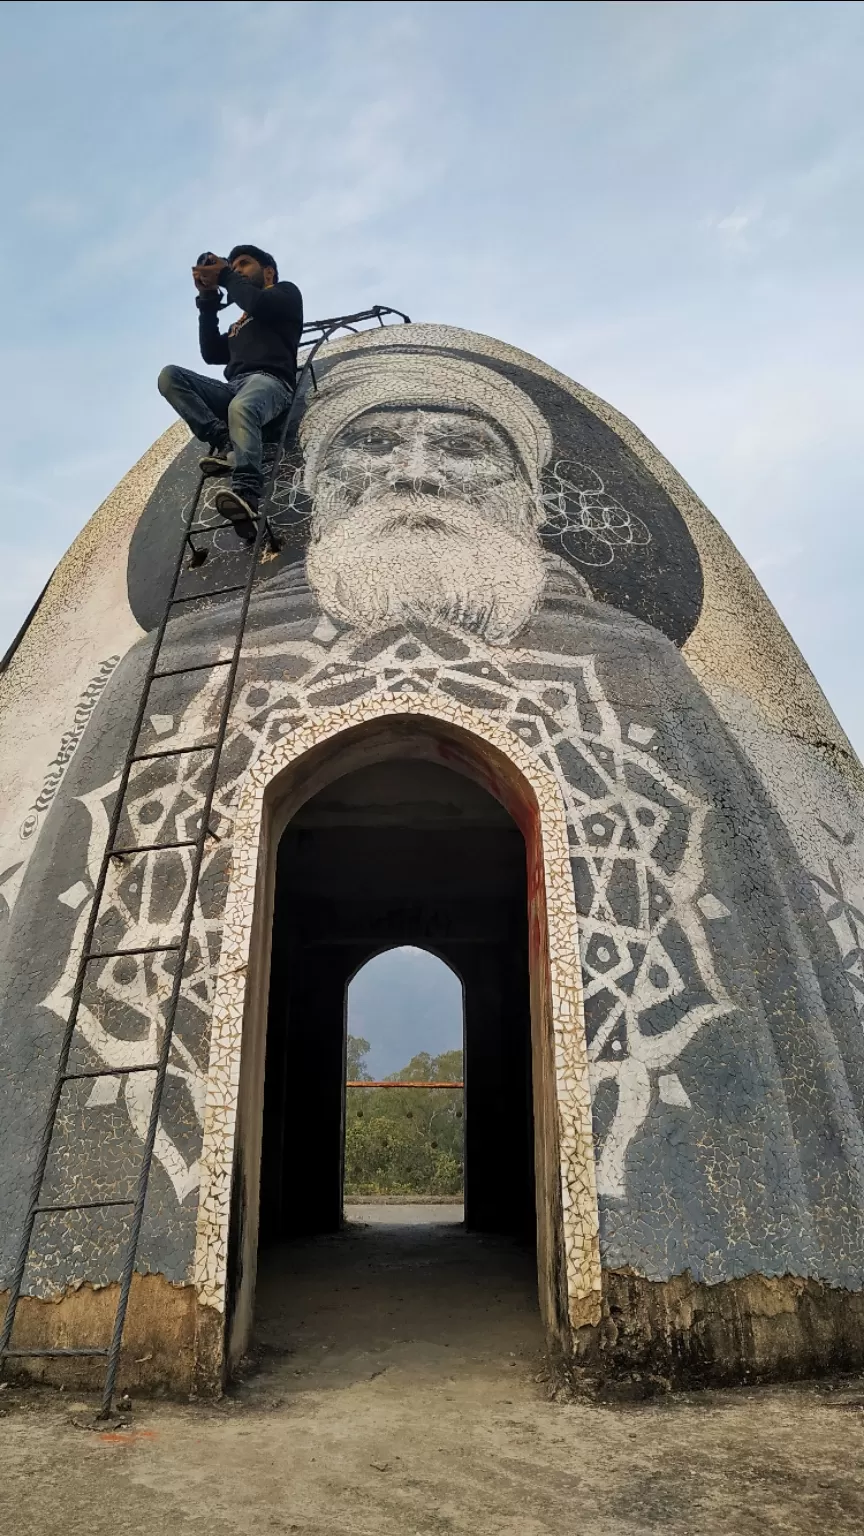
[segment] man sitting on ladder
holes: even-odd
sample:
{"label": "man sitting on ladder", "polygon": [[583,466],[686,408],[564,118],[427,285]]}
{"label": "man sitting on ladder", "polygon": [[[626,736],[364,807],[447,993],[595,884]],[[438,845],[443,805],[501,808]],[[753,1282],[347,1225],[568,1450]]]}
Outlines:
{"label": "man sitting on ladder", "polygon": [[[216,493],[215,506],[246,542],[254,542],[255,524],[263,483],[262,429],[290,408],[296,383],[297,351],[303,324],[302,295],[293,283],[279,280],[275,258],[255,245],[235,245],[227,259],[206,252],[192,270],[198,295],[200,351],[205,364],[226,363],[224,382],[169,364],[159,374],[158,389],[198,438],[209,445],[210,452],[199,461],[203,473],[224,474],[231,469],[231,486]],[[225,289],[228,303],[236,303],[244,312],[225,334],[219,331],[218,312],[223,306],[220,290]]]}

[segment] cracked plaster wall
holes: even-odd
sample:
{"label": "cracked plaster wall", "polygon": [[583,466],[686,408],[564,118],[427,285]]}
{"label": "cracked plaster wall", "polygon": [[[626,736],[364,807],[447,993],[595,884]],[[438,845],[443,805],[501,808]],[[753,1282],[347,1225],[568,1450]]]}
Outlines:
{"label": "cracked plaster wall", "polygon": [[[507,732],[555,779],[567,819],[581,950],[604,1265],[657,1282],[688,1273],[697,1284],[784,1273],[858,1291],[864,1279],[862,770],[813,678],[755,579],[707,509],[632,424],[570,380],[505,344],[450,328],[418,325],[364,335],[332,348],[304,440],[275,488],[284,552],[261,572],[215,806],[220,843],[206,861],[139,1262],[178,1283],[192,1277],[211,1020],[238,793],[264,754],[335,707],[432,689]],[[195,448],[179,425],[164,435],[94,516],[61,565],[0,686],[0,947],[4,968],[0,1088],[2,1272],[9,1266],[110,808],[167,567],[194,479]],[[322,464],[345,428],[386,409],[446,489],[482,517],[482,496],[467,470],[451,472],[463,417],[496,473],[509,452],[515,488],[544,559],[543,585],[519,630],[501,639],[461,612],[361,625],[323,607],[304,566]],[[146,1081],[103,1078],[65,1094],[48,1191],[119,1191],[133,1178],[148,1106]],[[90,1066],[151,1059],[171,974],[155,961],[94,975],[75,1059]],[[183,854],[141,856],[111,878],[98,938],[130,945],[152,943],[177,921],[189,866]],[[29,1288],[46,1296],[73,1280],[107,1284],[117,1275],[119,1226],[97,1212],[40,1230]],[[201,800],[204,762],[191,755],[135,772],[126,831],[140,841],[189,832]],[[159,685],[141,747],[188,745],[208,729],[218,705],[218,682],[195,675]],[[173,625],[166,665],[224,655],[235,614],[230,602],[212,602]],[[199,576],[201,593],[223,584],[242,557],[227,530]],[[505,605],[515,596],[491,527],[484,557]],[[433,450],[428,424],[447,427]],[[360,490],[374,499],[374,465]]]}

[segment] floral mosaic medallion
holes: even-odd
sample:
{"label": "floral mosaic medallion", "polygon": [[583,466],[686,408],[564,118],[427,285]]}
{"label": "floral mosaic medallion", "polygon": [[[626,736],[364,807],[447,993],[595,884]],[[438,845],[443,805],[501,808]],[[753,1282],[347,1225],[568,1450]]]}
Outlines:
{"label": "floral mosaic medallion", "polygon": [[[714,969],[708,926],[730,914],[706,887],[701,843],[710,808],[674,780],[656,758],[656,729],[649,723],[623,722],[604,692],[593,658],[497,647],[457,630],[389,630],[360,639],[322,617],[311,638],[261,646],[243,660],[212,818],[212,832],[196,902],[190,950],[168,1075],[198,1128],[203,1123],[209,1031],[235,809],[242,779],[268,747],[331,706],[384,693],[418,697],[431,689],[488,714],[515,734],[554,774],[565,804],[580,934],[591,1087],[615,1101],[597,1131],[598,1191],[612,1198],[625,1196],[627,1149],[647,1117],[654,1096],[685,1109],[690,1103],[673,1065],[700,1028],[733,1007]],[[98,1066],[143,1065],[157,1054],[173,977],[170,955],[142,955],[96,964],[80,1017],[82,1033]],[[192,849],[137,855],[116,871],[104,898],[96,939],[99,947],[143,948],[177,938],[188,886]],[[147,844],[195,837],[210,758],[188,754],[134,768],[123,840]],[[62,977],[44,1003],[65,1021],[117,779],[81,797],[91,822],[87,867],[59,900],[78,909],[75,934]],[[172,714],[150,716],[146,728],[163,749],[205,740],[219,705],[219,683],[214,679]],[[154,1152],[181,1202],[198,1186],[198,1168],[187,1137],[178,1137],[168,1094]],[[153,1079],[143,1074],[95,1079],[89,1104],[123,1103],[135,1135],[144,1137]]]}

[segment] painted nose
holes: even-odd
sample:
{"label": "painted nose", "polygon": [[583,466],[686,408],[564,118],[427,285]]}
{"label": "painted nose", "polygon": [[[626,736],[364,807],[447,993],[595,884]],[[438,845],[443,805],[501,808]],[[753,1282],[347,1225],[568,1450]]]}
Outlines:
{"label": "painted nose", "polygon": [[428,452],[425,435],[419,431],[412,434],[408,442],[402,444],[392,455],[389,479],[394,489],[401,489],[419,494],[436,494],[446,483],[444,477]]}

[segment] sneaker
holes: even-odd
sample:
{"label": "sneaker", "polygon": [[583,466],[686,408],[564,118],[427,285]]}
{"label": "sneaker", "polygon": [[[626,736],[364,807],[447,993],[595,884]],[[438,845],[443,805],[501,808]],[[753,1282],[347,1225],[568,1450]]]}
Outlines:
{"label": "sneaker", "polygon": [[221,475],[227,473],[231,467],[229,461],[230,443],[212,445],[209,453],[203,456],[199,461],[199,467],[202,474],[209,476]]}
{"label": "sneaker", "polygon": [[257,533],[256,522],[258,510],[258,498],[251,494],[243,496],[231,489],[218,491],[215,498],[215,505],[217,512],[233,525],[234,529],[243,540],[248,543],[254,542]]}

